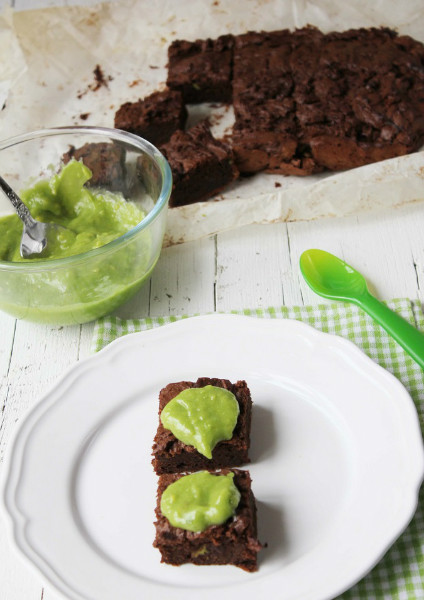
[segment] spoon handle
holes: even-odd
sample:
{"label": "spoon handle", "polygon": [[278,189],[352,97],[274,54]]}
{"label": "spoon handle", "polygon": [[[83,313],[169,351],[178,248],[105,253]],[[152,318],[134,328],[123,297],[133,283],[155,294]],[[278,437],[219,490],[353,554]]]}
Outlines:
{"label": "spoon handle", "polygon": [[19,217],[24,223],[27,227],[31,227],[35,225],[35,222],[30,213],[26,205],[22,201],[19,197],[3,178],[0,175],[0,187],[9,199],[14,207]]}
{"label": "spoon handle", "polygon": [[418,364],[424,370],[424,334],[418,330],[396,313],[369,293],[367,293],[358,300],[358,305],[385,329]]}

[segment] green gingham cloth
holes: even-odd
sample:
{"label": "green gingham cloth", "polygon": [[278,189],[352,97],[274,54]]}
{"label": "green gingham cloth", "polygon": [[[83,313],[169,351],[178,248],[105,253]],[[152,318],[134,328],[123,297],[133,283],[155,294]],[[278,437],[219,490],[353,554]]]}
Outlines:
{"label": "green gingham cloth", "polygon": [[[286,318],[300,320],[320,330],[347,338],[363,350],[369,357],[396,376],[408,390],[416,405],[422,430],[424,433],[424,373],[420,368],[384,330],[376,324],[358,307],[345,304],[323,304],[316,306],[282,307],[273,307],[266,309],[231,311],[232,313],[264,318]],[[376,567],[356,585],[338,597],[344,600],[409,600],[424,599],[424,485],[419,498],[417,513],[406,530],[390,549]],[[118,337],[132,333],[154,328],[188,317],[189,315],[124,320],[114,317],[106,317],[96,322],[93,338],[93,351],[99,350]],[[386,304],[419,329],[424,331],[424,314],[420,304],[407,299],[396,299]]]}

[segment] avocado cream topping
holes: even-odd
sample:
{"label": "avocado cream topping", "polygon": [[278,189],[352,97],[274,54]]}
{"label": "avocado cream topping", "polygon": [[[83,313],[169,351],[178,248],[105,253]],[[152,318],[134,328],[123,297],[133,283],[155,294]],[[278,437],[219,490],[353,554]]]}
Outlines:
{"label": "avocado cream topping", "polygon": [[239,413],[239,404],[234,394],[223,388],[208,385],[204,387],[185,389],[168,403],[161,412],[161,422],[165,428],[171,430],[175,437],[185,444],[193,446],[203,455],[209,459],[212,459],[212,451],[218,442],[231,439],[236,425]]}
{"label": "avocado cream topping", "polygon": [[201,532],[213,525],[220,525],[234,515],[240,500],[240,493],[233,481],[234,473],[230,473],[226,475],[214,475],[206,471],[202,471],[184,476],[168,486],[162,494],[161,503],[161,512],[168,519],[172,526],[195,532]]}

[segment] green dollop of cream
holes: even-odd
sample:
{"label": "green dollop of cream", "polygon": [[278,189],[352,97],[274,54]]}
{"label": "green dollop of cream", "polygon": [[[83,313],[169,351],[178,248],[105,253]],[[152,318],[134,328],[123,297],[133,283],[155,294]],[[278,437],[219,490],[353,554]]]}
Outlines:
{"label": "green dollop of cream", "polygon": [[203,455],[209,459],[212,459],[212,451],[218,442],[231,439],[239,414],[239,404],[233,393],[222,388],[209,385],[204,387],[185,389],[168,403],[161,412],[161,422],[165,428],[171,430],[175,437],[185,444],[193,446]]}
{"label": "green dollop of cream", "polygon": [[161,503],[161,512],[168,519],[172,526],[195,532],[201,532],[213,525],[220,525],[234,515],[240,500],[240,493],[233,481],[234,473],[230,473],[226,475],[214,475],[206,471],[202,471],[184,476],[168,486],[162,494]]}
{"label": "green dollop of cream", "polygon": [[[79,161],[72,160],[50,179],[38,182],[28,189],[21,191],[20,196],[34,218],[43,222],[55,223],[63,227],[54,238],[50,239],[45,253],[41,259],[56,259],[78,254],[104,245],[117,238],[137,225],[145,215],[135,204],[126,201],[121,193],[91,188],[86,188],[84,184],[90,180],[92,174],[89,168]],[[22,223],[16,214],[0,218],[0,260],[19,262],[27,260],[38,260],[37,258],[23,259],[20,255],[20,242],[22,234]]]}

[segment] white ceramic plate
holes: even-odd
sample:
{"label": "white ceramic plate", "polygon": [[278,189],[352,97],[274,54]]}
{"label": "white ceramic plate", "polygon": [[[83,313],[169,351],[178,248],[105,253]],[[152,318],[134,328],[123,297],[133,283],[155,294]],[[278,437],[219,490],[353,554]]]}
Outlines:
{"label": "white ceramic plate", "polygon": [[[240,594],[247,600],[272,596],[284,600],[321,600],[331,598],[351,586],[375,564],[409,522],[415,510],[424,468],[422,441],[414,404],[401,384],[346,340],[318,332],[297,321],[257,319],[232,315],[213,315],[189,319],[120,339],[95,356],[75,366],[32,411],[19,429],[10,454],[3,498],[13,524],[14,540],[22,552],[59,591],[73,600],[140,600],[164,598],[171,600],[200,597],[204,600],[229,600]],[[156,480],[150,463],[152,441],[157,425],[158,391],[169,382],[195,379],[200,376],[247,380],[254,400],[250,473],[258,505],[259,537],[269,546],[261,552],[259,572],[251,575],[231,566],[219,567],[172,566],[161,564],[159,552],[152,547]]]}

